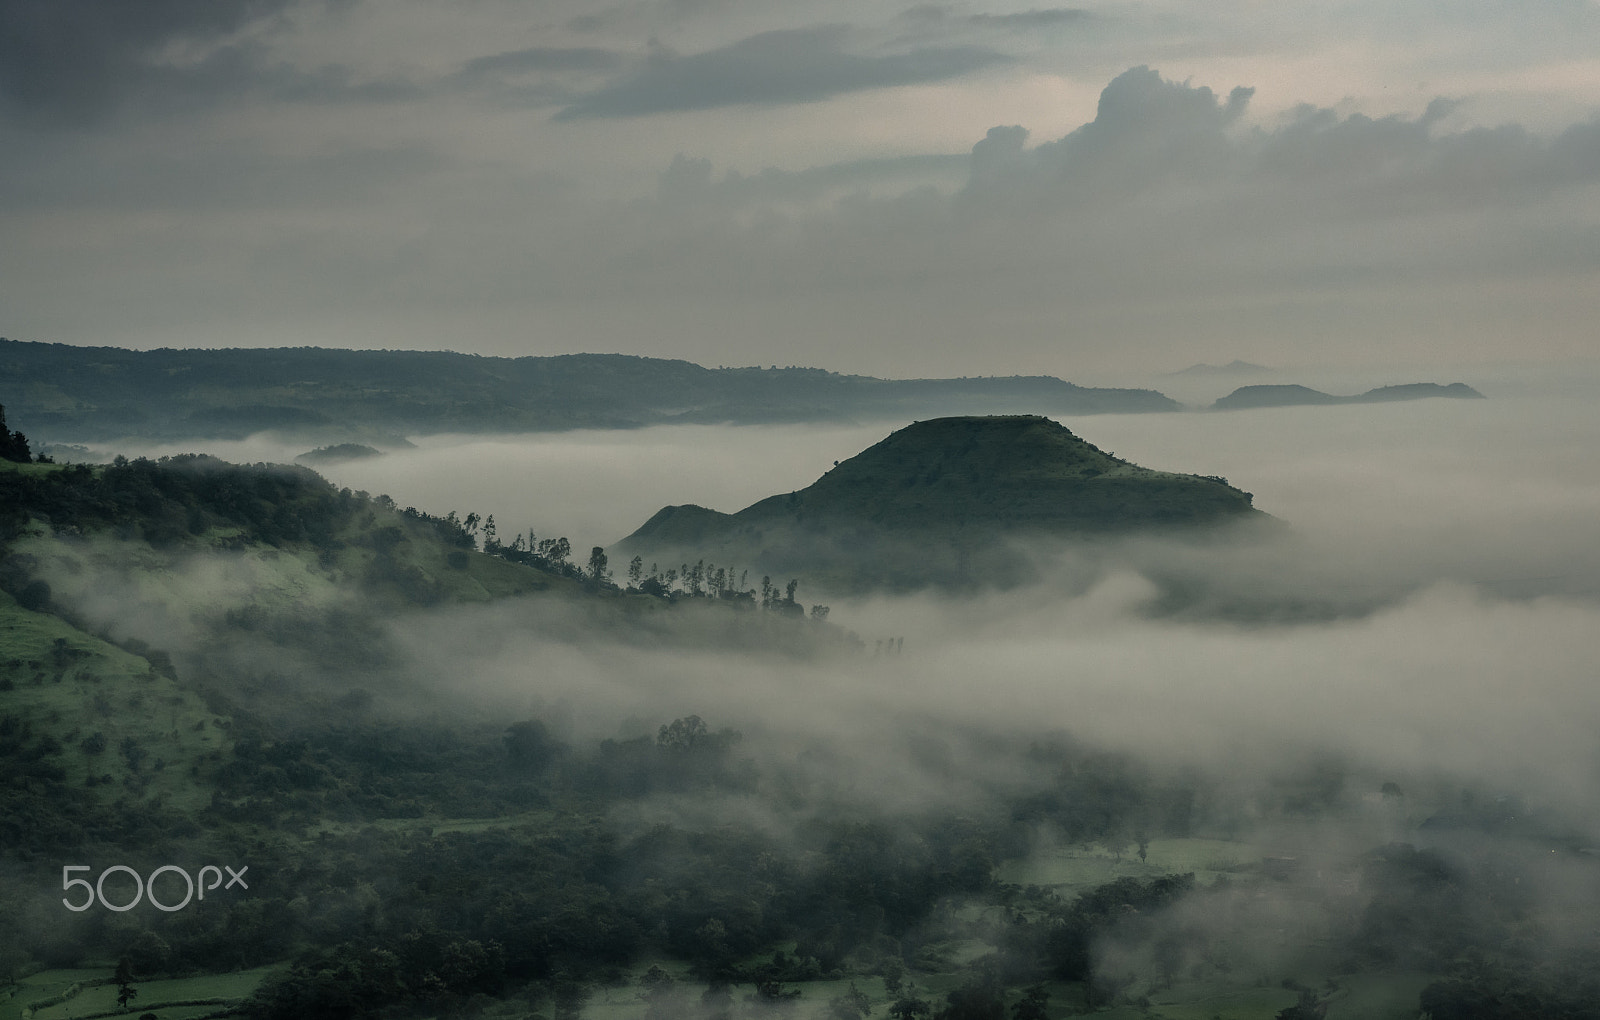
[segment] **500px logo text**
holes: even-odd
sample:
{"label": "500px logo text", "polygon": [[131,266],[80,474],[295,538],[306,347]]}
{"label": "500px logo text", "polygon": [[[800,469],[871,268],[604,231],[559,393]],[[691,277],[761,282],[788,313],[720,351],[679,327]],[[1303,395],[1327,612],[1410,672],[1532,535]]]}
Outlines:
{"label": "500px logo text", "polygon": [[[177,865],[165,865],[152,872],[147,881],[132,868],[125,865],[114,865],[105,869],[93,884],[86,878],[73,878],[71,873],[92,871],[91,865],[63,866],[63,890],[70,892],[76,886],[82,886],[86,895],[81,903],[74,903],[65,896],[62,901],[69,910],[81,912],[88,909],[97,901],[108,910],[119,912],[130,910],[145,898],[159,910],[170,912],[180,910],[197,896],[202,902],[207,891],[215,891],[220,885],[225,891],[236,885],[249,889],[244,879],[248,866],[237,869],[227,866],[206,865],[199,870],[198,881]],[[175,904],[162,902],[156,895],[155,885],[157,878],[168,872],[180,877],[187,888],[183,899]],[[120,872],[132,877],[136,887],[132,898],[120,904],[107,899],[105,889],[106,879]],[[223,885],[223,871],[228,873],[228,881]],[[214,878],[206,885],[208,874]]]}

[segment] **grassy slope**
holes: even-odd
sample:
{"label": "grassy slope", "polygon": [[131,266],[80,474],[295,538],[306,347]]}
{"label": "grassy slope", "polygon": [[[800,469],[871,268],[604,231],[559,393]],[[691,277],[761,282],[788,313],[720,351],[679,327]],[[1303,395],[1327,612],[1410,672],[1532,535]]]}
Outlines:
{"label": "grassy slope", "polygon": [[[80,993],[62,1003],[40,1009],[33,1013],[34,1020],[51,1020],[117,1011],[116,986],[109,983],[113,968],[78,968],[70,970],[42,971],[20,981],[15,996],[0,1003],[0,1020],[18,1020],[29,1003],[51,998],[64,992],[75,983],[82,985]],[[161,1020],[176,1020],[213,1013],[223,1007],[216,1005],[158,1008],[163,1003],[213,999],[242,1001],[268,976],[281,968],[264,967],[234,973],[186,978],[135,982],[134,987],[138,994],[131,1004],[130,1017],[153,1010]],[[108,982],[92,985],[88,982]]]}
{"label": "grassy slope", "polygon": [[[63,763],[69,784],[84,786],[94,775],[96,796],[104,802],[124,797],[131,786],[142,785],[142,795],[158,798],[183,812],[205,806],[210,791],[191,776],[229,748],[229,720],[211,714],[199,697],[158,671],[150,662],[71,626],[61,618],[21,608],[10,596],[0,592],[0,672],[14,684],[0,699],[4,712],[32,725],[36,733],[52,733],[67,748]],[[119,748],[130,739],[145,753],[137,774]],[[97,754],[85,749],[83,742],[95,733],[103,735],[106,747]]]}
{"label": "grassy slope", "polygon": [[[57,587],[67,600],[92,594],[93,578],[120,577],[141,601],[181,618],[255,605],[271,609],[334,605],[376,562],[374,551],[356,540],[376,528],[399,527],[407,536],[389,555],[401,567],[415,570],[449,599],[471,601],[539,590],[552,596],[583,597],[580,585],[491,558],[471,554],[462,565],[416,521],[377,508],[341,533],[345,546],[324,557],[307,548],[271,548],[239,541],[238,529],[214,528],[163,548],[102,534],[70,539],[36,529],[18,548],[49,568],[53,578],[81,578],[79,590],[64,582]],[[229,719],[208,713],[201,701],[154,667],[150,659],[113,646],[48,613],[30,612],[0,593],[0,657],[15,685],[0,698],[7,711],[22,712],[67,742],[73,784],[109,763],[113,782],[96,787],[100,796],[122,797],[132,775],[116,748],[126,736],[168,760],[160,772],[145,764],[146,794],[164,798],[174,807],[196,809],[209,797],[208,764],[228,752]],[[1074,848],[1000,872],[1002,880],[1085,888],[1122,876],[1146,877],[1171,871],[1222,872],[1253,855],[1247,848],[1212,840],[1154,840],[1145,863],[1126,850],[1119,862],[1102,848]],[[1257,988],[1232,984],[1185,982],[1157,996],[1149,1013],[1121,1007],[1112,1016],[1268,1017],[1293,1001],[1293,994],[1276,987]],[[976,911],[927,957],[927,967],[908,975],[925,998],[938,1000],[963,979],[957,968],[991,949],[981,936],[985,911]],[[1394,1015],[1402,999],[1414,1006],[1420,975],[1375,976],[1352,985],[1346,1015]],[[796,1016],[823,1017],[828,999],[854,983],[873,999],[876,1016],[888,1002],[880,980],[860,973],[851,978],[805,983]],[[598,991],[584,1014],[605,1020],[633,1020],[644,1012],[635,986]],[[515,817],[448,822],[437,817],[391,820],[383,828],[475,830],[508,826],[542,816],[538,811]],[[183,998],[233,997],[184,982],[141,983],[140,1007]],[[203,552],[228,561],[232,569],[197,596],[192,573]],[[1079,985],[1054,984],[1051,1014],[1062,1017],[1084,997]],[[105,732],[111,746],[92,760],[74,741],[97,728]],[[83,1015],[92,998],[74,999],[72,1015]],[[376,597],[402,601],[400,592],[384,589]],[[18,1000],[0,1005],[0,1020]],[[66,640],[65,653],[56,653],[56,640]],[[105,997],[103,987],[83,994]]]}
{"label": "grassy slope", "polygon": [[[183,643],[235,613],[316,614],[360,601],[372,608],[405,608],[419,589],[431,603],[469,603],[530,594],[569,600],[593,599],[577,581],[443,544],[426,524],[372,505],[353,517],[337,537],[343,548],[322,553],[301,543],[274,548],[243,536],[239,527],[220,527],[160,545],[103,530],[60,536],[37,522],[9,548],[51,583],[55,597],[49,610],[31,611],[0,590],[0,677],[12,686],[0,692],[0,712],[31,726],[34,737],[51,736],[65,745],[59,761],[71,786],[88,787],[102,803],[133,796],[188,813],[209,804],[212,788],[208,777],[230,752],[233,719],[211,710],[192,687],[177,682],[164,651],[140,640],[162,632]],[[383,577],[398,581],[370,584],[381,557],[366,538],[381,529],[396,529],[404,536],[382,555]],[[62,467],[5,463],[0,469],[41,477]],[[658,607],[657,599],[625,598],[630,612],[648,612]],[[64,605],[88,607],[83,614],[51,612]],[[83,742],[96,733],[105,739],[98,752]],[[137,764],[122,748],[132,740]]]}

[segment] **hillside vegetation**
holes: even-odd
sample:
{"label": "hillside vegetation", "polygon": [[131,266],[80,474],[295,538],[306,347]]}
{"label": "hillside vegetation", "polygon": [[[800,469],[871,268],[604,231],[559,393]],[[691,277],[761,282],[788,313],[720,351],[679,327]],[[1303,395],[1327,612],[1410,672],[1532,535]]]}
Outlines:
{"label": "hillside vegetation", "polygon": [[619,545],[624,552],[671,556],[682,550],[703,550],[787,573],[804,564],[807,575],[849,588],[1009,582],[1027,578],[1028,570],[1008,544],[1042,537],[1061,538],[1184,530],[1265,516],[1251,507],[1251,495],[1229,486],[1225,479],[1152,471],[1105,453],[1057,423],[1038,416],[949,417],[915,423],[829,471],[806,490],[767,498],[731,515],[693,506],[665,507]]}
{"label": "hillside vegetation", "polygon": [[120,438],[232,438],[266,430],[384,448],[402,444],[404,434],[515,432],[583,428],[630,428],[663,423],[751,423],[906,419],[931,415],[1008,411],[1080,414],[1179,410],[1179,404],[1152,390],[1084,388],[1052,377],[893,380],[793,367],[706,368],[686,361],[596,354],[511,358],[466,355],[443,351],[359,351],[313,348],[136,351],[0,340],[0,378],[6,379],[12,411],[53,442]]}
{"label": "hillside vegetation", "polygon": [[[1056,1020],[1091,1012],[1112,1020],[1392,1017],[1592,1016],[1596,993],[1591,909],[1582,897],[1552,909],[1527,895],[1555,866],[1592,879],[1594,862],[1578,835],[1513,799],[1448,788],[1407,792],[1359,763],[1312,755],[1240,784],[1085,743],[1045,722],[1018,733],[922,719],[914,690],[882,714],[823,703],[851,684],[875,699],[913,678],[813,611],[809,619],[765,578],[761,601],[698,561],[666,579],[633,563],[619,586],[599,548],[579,568],[564,538],[496,535],[491,517],[433,516],[331,485],[307,469],[180,457],[87,467],[4,461],[0,476],[0,1020],[153,1013],[161,1020],[240,1015],[266,1020],[454,1017],[535,1020]],[[1017,494],[1009,521],[1037,521],[1030,494],[1111,482],[1146,486],[1168,522],[1193,491],[1222,495],[1188,504],[1192,519],[1247,517],[1248,497],[1220,481],[1143,471],[1039,418],[925,423],[899,433],[818,484],[816,505],[921,533],[973,508],[965,477],[990,470],[989,489]],[[184,900],[182,879],[208,866],[247,871],[248,885]],[[725,724],[742,688],[766,684],[774,719]],[[1326,840],[1328,832],[1385,832],[1422,840],[1431,830],[1442,849]],[[574,718],[606,702],[624,720],[597,733]],[[63,868],[80,868],[104,890],[64,887]]]}

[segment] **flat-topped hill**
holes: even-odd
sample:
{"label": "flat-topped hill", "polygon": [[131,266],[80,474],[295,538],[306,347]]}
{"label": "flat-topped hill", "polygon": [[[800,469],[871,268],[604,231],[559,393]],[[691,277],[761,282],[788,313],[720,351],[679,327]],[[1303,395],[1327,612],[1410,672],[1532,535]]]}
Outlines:
{"label": "flat-topped hill", "polygon": [[806,489],[768,498],[731,515],[695,506],[665,507],[620,544],[627,553],[721,557],[721,562],[747,561],[762,569],[839,579],[863,561],[910,583],[948,579],[945,552],[955,554],[954,571],[982,574],[972,562],[1014,538],[1033,536],[1081,536],[1151,529],[1185,529],[1262,515],[1251,507],[1251,496],[1220,479],[1150,470],[1108,454],[1056,422],[1039,416],[949,417],[916,423],[838,465]]}

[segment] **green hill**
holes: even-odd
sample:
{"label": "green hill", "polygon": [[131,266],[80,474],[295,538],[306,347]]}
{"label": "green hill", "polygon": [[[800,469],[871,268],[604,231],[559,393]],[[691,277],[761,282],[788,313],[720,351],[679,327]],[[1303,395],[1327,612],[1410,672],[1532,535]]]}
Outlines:
{"label": "green hill", "polygon": [[1015,580],[1027,572],[1006,547],[1010,540],[1039,536],[1078,537],[1160,529],[1186,529],[1261,515],[1251,507],[1251,495],[1229,486],[1223,479],[1153,471],[1107,454],[1057,423],[1038,416],[951,417],[912,424],[831,470],[807,489],[765,499],[732,515],[694,506],[665,507],[617,547],[643,556],[714,556],[720,560],[748,561],[776,573],[800,573],[850,588]]}
{"label": "green hill", "polygon": [[628,428],[667,423],[753,423],[908,419],[936,415],[1025,411],[1061,414],[1176,411],[1180,405],[1153,390],[1089,388],[1047,376],[955,379],[884,379],[796,367],[707,368],[687,361],[604,354],[509,358],[468,355],[445,351],[363,351],[311,348],[141,351],[0,340],[0,378],[8,381],[7,403],[37,436],[55,443],[141,436],[159,438],[230,438],[270,430],[325,442],[357,442],[383,449],[402,444],[404,434],[515,432],[585,428]]}
{"label": "green hill", "polygon": [[[594,804],[588,760],[573,764],[557,798],[548,769],[566,748],[537,719],[506,717],[467,695],[448,652],[410,649],[396,636],[406,629],[472,619],[468,606],[480,604],[547,649],[596,643],[665,652],[678,646],[798,656],[859,646],[842,628],[735,601],[629,592],[568,562],[565,539],[501,546],[477,515],[434,517],[366,493],[338,489],[307,468],[182,456],[95,466],[0,462],[0,1001],[9,980],[34,968],[104,967],[127,955],[144,981],[267,964],[370,933],[374,883],[392,884],[419,841],[458,825],[512,848],[531,838],[506,832],[538,822],[537,836],[582,829]],[[211,897],[168,915],[147,902],[108,925],[109,910],[69,911],[62,904],[62,862],[101,870],[119,864],[147,877],[163,866],[249,865],[249,893]],[[638,774],[719,782],[738,765],[708,731],[703,752],[679,764],[648,739],[619,751]],[[463,862],[456,871],[505,878],[517,866]],[[411,931],[404,913],[383,925],[397,941]],[[170,903],[182,898],[181,880],[168,876],[160,894]],[[130,881],[107,887],[113,902],[137,894]],[[628,778],[629,789],[650,790],[649,780]],[[543,667],[534,663],[526,676],[536,686]],[[455,894],[441,887],[436,907]]]}

